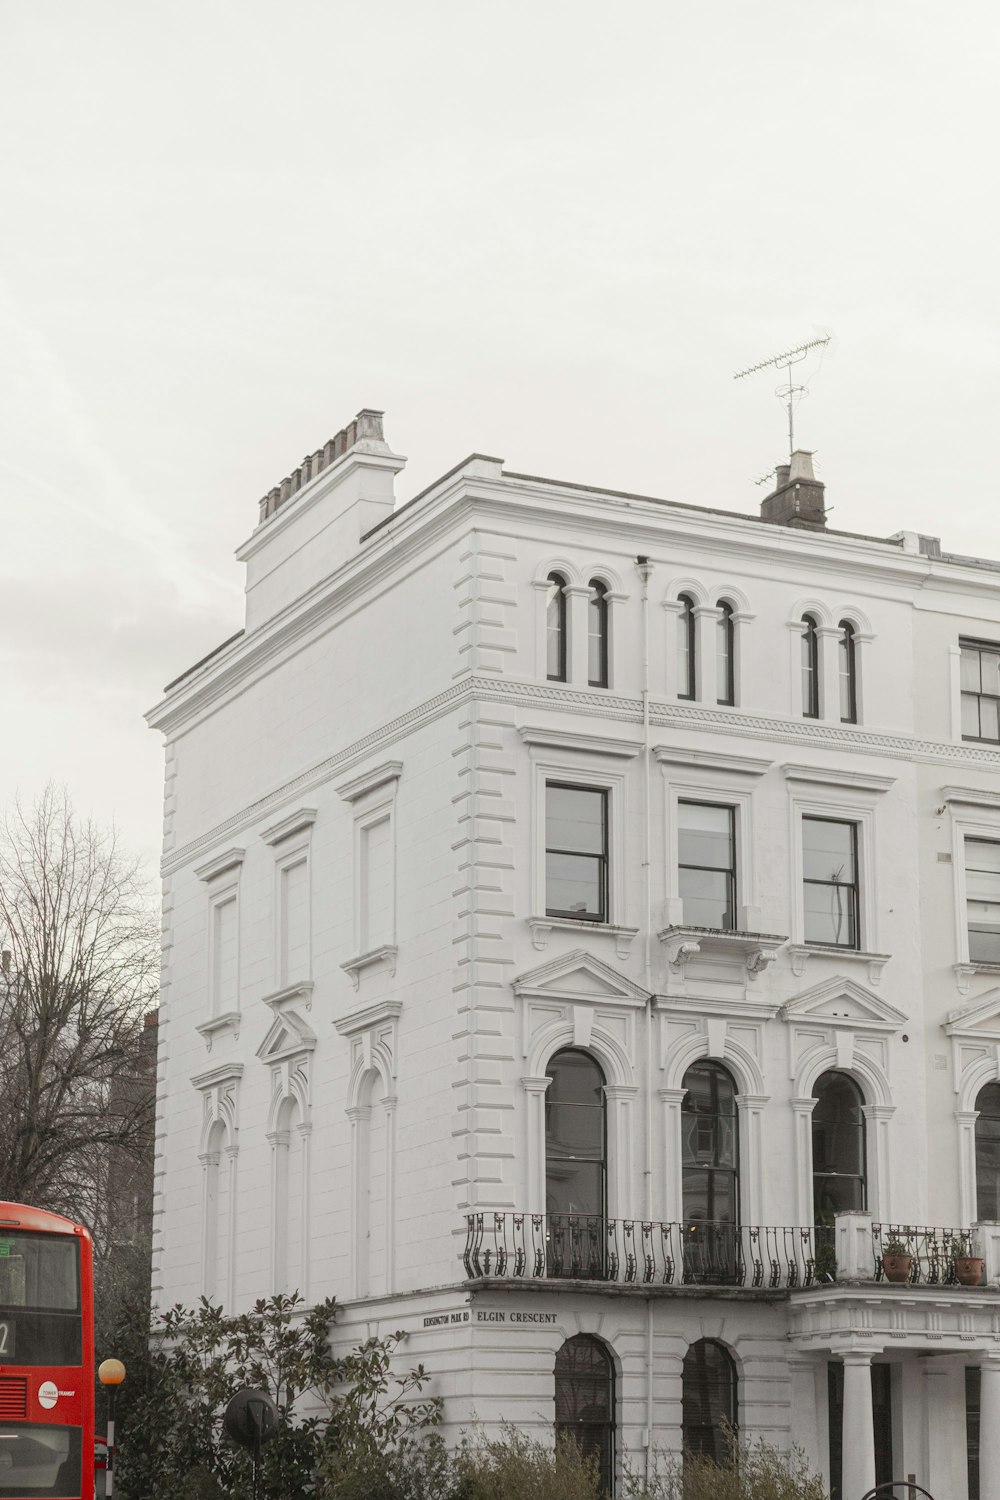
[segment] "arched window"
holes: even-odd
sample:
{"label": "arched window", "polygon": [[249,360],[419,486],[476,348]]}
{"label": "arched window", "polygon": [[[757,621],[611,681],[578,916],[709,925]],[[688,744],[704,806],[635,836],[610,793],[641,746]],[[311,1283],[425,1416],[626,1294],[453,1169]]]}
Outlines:
{"label": "arched window", "polygon": [[857,723],[857,693],[855,632],[853,627],[848,621],[842,620],[839,625],[840,635],[838,644],[840,699],[840,722]]}
{"label": "arched window", "polygon": [[980,1220],[1000,1219],[1000,1082],[990,1082],[978,1093],[975,1104],[978,1115],[975,1126],[976,1168],[976,1217]]}
{"label": "arched window", "polygon": [[590,593],[588,605],[588,681],[591,686],[607,687],[609,682],[608,665],[608,606],[606,585],[593,578],[589,583]]}
{"label": "arched window", "polygon": [[546,618],[547,680],[567,681],[566,579],[560,574],[554,571],[548,575],[548,589],[546,599]]}
{"label": "arched window", "polygon": [[719,613],[716,630],[717,701],[721,705],[733,705],[735,701],[735,636],[732,607],[724,601],[719,601],[717,606]]}
{"label": "arched window", "polygon": [[677,620],[677,697],[694,700],[696,687],[696,627],[693,598],[683,593],[679,598],[679,602],[682,607]]}
{"label": "arched window", "polygon": [[865,1120],[863,1110],[864,1101],[860,1088],[849,1075],[830,1070],[817,1079],[813,1092],[816,1102],[812,1115],[813,1203],[814,1224],[821,1233],[821,1240],[832,1244],[834,1217],[839,1212],[866,1209],[867,1201]]}
{"label": "arched window", "polygon": [[723,1285],[740,1279],[739,1215],[739,1151],[736,1085],[728,1070],[718,1062],[708,1060],[696,1063],[685,1072],[682,1084],[685,1094],[682,1106],[682,1184],[684,1223],[684,1281]]}
{"label": "arched window", "polygon": [[615,1460],[614,1447],[614,1369],[610,1354],[601,1341],[589,1335],[581,1334],[567,1340],[557,1352],[555,1364],[555,1430],[557,1439],[572,1439],[585,1457],[597,1456],[602,1489],[610,1493],[613,1485]]}
{"label": "arched window", "polygon": [[546,1210],[547,1274],[599,1280],[604,1274],[606,1227],[606,1127],[605,1078],[597,1062],[586,1052],[567,1048],[553,1055],[546,1073],[550,1079],[545,1098]]}
{"label": "arched window", "polygon": [[812,615],[803,616],[802,623],[804,627],[802,634],[802,711],[804,717],[819,718],[819,664],[817,622]]}
{"label": "arched window", "polygon": [[729,1462],[732,1456],[731,1445],[727,1440],[726,1428],[735,1435],[738,1423],[737,1378],[735,1365],[727,1349],[714,1339],[701,1339],[690,1346],[683,1362],[682,1379],[682,1430],[684,1451],[693,1455],[703,1455],[721,1463]]}

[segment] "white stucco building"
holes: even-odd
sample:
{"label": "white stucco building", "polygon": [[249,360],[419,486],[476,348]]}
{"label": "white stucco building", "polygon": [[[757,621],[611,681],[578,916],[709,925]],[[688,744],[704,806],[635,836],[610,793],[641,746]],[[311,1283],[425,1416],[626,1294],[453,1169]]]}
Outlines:
{"label": "white stucco building", "polygon": [[[796,1441],[849,1500],[877,1479],[911,1476],[940,1496],[1000,1498],[1000,1230],[979,1229],[986,1284],[955,1285],[952,1252],[1000,1211],[1000,564],[946,554],[934,537],[877,538],[827,529],[808,454],[796,454],[757,517],[531,477],[475,454],[398,508],[393,484],[404,463],[383,440],[381,413],[366,411],[261,502],[259,523],[236,555],[246,567],[246,628],[172,684],[148,719],[165,736],[164,950],[154,1281],[162,1303],[211,1294],[236,1310],[275,1288],[341,1299],[340,1337],[408,1329],[407,1358],[427,1364],[453,1432],[476,1416],[545,1432],[567,1424],[600,1449],[607,1473],[658,1448],[714,1444],[721,1415],[783,1447]],[[895,1237],[914,1255],[910,1282],[889,1285],[880,1256]]]}

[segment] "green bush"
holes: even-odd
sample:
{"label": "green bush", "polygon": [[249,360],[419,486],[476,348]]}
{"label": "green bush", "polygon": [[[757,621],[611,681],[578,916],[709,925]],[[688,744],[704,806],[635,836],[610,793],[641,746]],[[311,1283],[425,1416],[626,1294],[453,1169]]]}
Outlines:
{"label": "green bush", "polygon": [[454,1500],[600,1500],[602,1493],[596,1459],[584,1458],[572,1440],[559,1441],[554,1449],[507,1424],[500,1439],[489,1439],[481,1433],[463,1443],[454,1456],[455,1479]]}
{"label": "green bush", "polygon": [[736,1434],[729,1432],[726,1439],[729,1450],[726,1461],[721,1463],[707,1456],[687,1454],[682,1461],[677,1455],[654,1451],[648,1477],[642,1479],[627,1470],[621,1500],[826,1500],[827,1492],[822,1480],[810,1471],[805,1455],[797,1447],[787,1456],[762,1440],[741,1445]]}

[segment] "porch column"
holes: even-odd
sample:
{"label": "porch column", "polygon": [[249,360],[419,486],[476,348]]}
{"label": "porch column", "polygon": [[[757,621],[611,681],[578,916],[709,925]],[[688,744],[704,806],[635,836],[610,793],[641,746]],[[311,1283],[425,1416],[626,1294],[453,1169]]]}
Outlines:
{"label": "porch column", "polygon": [[843,1395],[842,1480],[841,1490],[844,1500],[860,1500],[875,1484],[874,1430],[871,1373],[871,1351],[849,1351],[842,1354],[844,1373]]}
{"label": "porch column", "polygon": [[813,1471],[820,1472],[824,1467],[820,1452],[817,1392],[817,1377],[820,1370],[826,1375],[825,1361],[820,1364],[815,1356],[796,1351],[789,1356],[788,1365],[791,1388],[791,1441],[804,1452]]}
{"label": "porch column", "polygon": [[532,1214],[544,1214],[546,1210],[545,1118],[544,1111],[545,1092],[552,1080],[546,1075],[539,1077],[523,1077],[521,1081],[526,1095],[527,1115],[527,1211]]}
{"label": "porch column", "polygon": [[980,1500],[1000,1500],[1000,1356],[986,1356],[981,1359],[980,1436]]}

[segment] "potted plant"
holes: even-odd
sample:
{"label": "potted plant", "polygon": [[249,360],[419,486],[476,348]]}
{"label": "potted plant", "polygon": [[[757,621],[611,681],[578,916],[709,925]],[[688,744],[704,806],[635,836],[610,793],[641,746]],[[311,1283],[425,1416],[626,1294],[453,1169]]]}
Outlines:
{"label": "potted plant", "polygon": [[985,1260],[981,1254],[978,1239],[974,1236],[969,1236],[962,1240],[952,1241],[952,1255],[956,1280],[963,1286],[977,1286],[982,1283],[985,1269]]}
{"label": "potted plant", "polygon": [[913,1258],[904,1242],[892,1236],[883,1246],[882,1259],[883,1270],[887,1281],[894,1283],[904,1283],[909,1279],[912,1267]]}
{"label": "potted plant", "polygon": [[820,1283],[833,1283],[836,1279],[837,1264],[834,1246],[828,1242],[817,1245],[815,1252],[813,1266],[813,1280]]}

